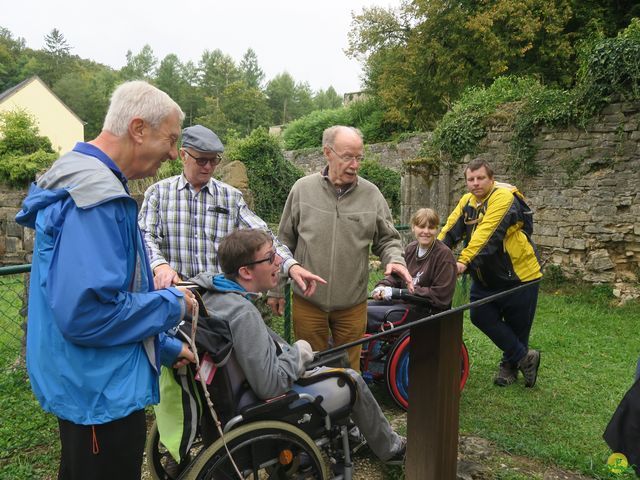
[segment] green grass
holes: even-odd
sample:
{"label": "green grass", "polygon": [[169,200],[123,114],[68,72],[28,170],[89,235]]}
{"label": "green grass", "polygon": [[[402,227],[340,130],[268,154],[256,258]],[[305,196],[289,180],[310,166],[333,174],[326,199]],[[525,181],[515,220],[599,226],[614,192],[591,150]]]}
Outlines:
{"label": "green grass", "polygon": [[58,428],[55,417],[42,411],[32,393],[26,373],[22,370],[2,370],[0,374],[0,478],[13,479],[18,480],[56,478],[59,453]]}
{"label": "green grass", "polygon": [[492,440],[505,451],[538,459],[543,462],[578,471],[595,478],[636,478],[629,476],[608,474],[606,462],[610,452],[601,435],[619,401],[632,383],[638,354],[637,331],[640,305],[636,303],[613,309],[597,289],[567,294],[542,293],[530,340],[531,346],[543,352],[538,382],[533,389],[524,388],[522,379],[515,385],[505,388],[496,387],[491,383],[500,358],[500,351],[466,319],[464,336],[470,355],[470,376],[461,400],[460,419],[461,433],[475,435]]}

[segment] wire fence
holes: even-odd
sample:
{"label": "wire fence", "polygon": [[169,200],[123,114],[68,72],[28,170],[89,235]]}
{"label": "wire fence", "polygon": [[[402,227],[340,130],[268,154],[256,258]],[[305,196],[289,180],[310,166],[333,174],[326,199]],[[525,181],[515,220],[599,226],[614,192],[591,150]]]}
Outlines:
{"label": "wire fence", "polygon": [[11,368],[23,361],[26,318],[26,312],[28,284],[28,276],[31,265],[0,267],[0,372]]}

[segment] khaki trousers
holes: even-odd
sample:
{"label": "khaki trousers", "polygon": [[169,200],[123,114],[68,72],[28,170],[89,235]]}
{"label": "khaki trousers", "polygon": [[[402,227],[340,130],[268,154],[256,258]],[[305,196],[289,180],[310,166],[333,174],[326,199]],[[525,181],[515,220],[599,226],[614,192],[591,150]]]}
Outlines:
{"label": "khaki trousers", "polygon": [[[333,346],[338,346],[363,338],[366,329],[367,313],[367,302],[365,301],[347,309],[325,312],[302,297],[294,293],[292,305],[292,313],[294,332],[297,339],[303,339],[309,342],[314,351],[321,351],[329,348],[329,334],[333,339]],[[360,373],[360,359],[361,345],[348,349],[350,368]]]}

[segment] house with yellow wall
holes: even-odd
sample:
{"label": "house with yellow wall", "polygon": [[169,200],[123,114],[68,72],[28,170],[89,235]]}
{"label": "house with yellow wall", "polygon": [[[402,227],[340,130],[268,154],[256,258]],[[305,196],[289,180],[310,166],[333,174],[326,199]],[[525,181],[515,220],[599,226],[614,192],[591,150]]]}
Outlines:
{"label": "house with yellow wall", "polygon": [[53,149],[61,154],[70,151],[78,141],[84,141],[84,122],[52,92],[39,77],[34,76],[0,94],[0,112],[8,111],[23,110],[29,113],[36,119],[40,135],[48,137],[51,141]]}

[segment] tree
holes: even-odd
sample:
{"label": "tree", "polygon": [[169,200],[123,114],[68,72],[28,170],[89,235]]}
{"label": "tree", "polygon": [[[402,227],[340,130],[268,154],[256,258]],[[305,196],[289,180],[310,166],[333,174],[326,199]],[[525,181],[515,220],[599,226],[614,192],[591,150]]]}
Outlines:
{"label": "tree", "polygon": [[500,75],[534,75],[549,85],[567,88],[575,81],[578,45],[606,25],[623,25],[630,12],[638,10],[637,2],[626,0],[611,2],[607,0],[555,0],[493,0],[478,2],[467,0],[452,2],[445,0],[404,0],[398,9],[370,8],[353,17],[352,30],[349,34],[349,55],[364,62],[366,87],[382,100],[386,110],[385,119],[412,129],[432,128],[433,121],[444,113],[466,88],[473,86],[487,86]]}
{"label": "tree", "polygon": [[295,85],[293,77],[286,71],[281,74],[276,75],[273,79],[268,82],[266,89],[266,93],[268,97],[268,104],[272,111],[273,124],[284,124],[291,119],[290,111],[293,100]]}
{"label": "tree", "polygon": [[45,51],[57,57],[64,57],[69,55],[71,48],[68,44],[62,33],[56,28],[53,28],[49,34],[45,36]]}
{"label": "tree", "polygon": [[160,63],[156,73],[155,84],[157,87],[165,92],[180,105],[183,105],[187,95],[187,90],[191,87],[184,75],[184,68],[176,54],[168,54]]}
{"label": "tree", "polygon": [[260,89],[265,76],[263,70],[259,67],[256,52],[250,48],[244,54],[240,63],[240,71],[245,82],[249,87]]}
{"label": "tree", "polygon": [[155,75],[157,62],[157,58],[154,56],[152,48],[147,44],[145,44],[139,53],[134,55],[132,51],[128,50],[126,54],[126,58],[127,62],[120,72],[124,80],[145,80],[150,81]]}
{"label": "tree", "polygon": [[215,97],[206,97],[205,99],[203,108],[201,109],[202,113],[198,116],[194,118],[194,124],[200,124],[214,131],[221,139],[224,143],[228,142],[227,133],[231,130],[229,122],[221,108],[219,99]]}
{"label": "tree", "polygon": [[335,90],[332,86],[329,86],[326,91],[320,89],[313,97],[313,101],[314,109],[318,110],[331,109],[337,108],[342,106],[342,98]]}
{"label": "tree", "polygon": [[60,98],[67,105],[86,123],[84,131],[86,138],[94,138],[101,132],[104,118],[108,107],[110,96],[119,81],[118,74],[108,67],[87,61],[83,61],[78,71],[66,73],[53,85],[52,89]]}
{"label": "tree", "polygon": [[224,91],[221,100],[221,107],[232,128],[244,136],[248,135],[251,131],[260,126],[269,126],[271,119],[271,111],[268,106],[266,96],[262,91],[255,87],[250,87],[243,81],[236,81],[227,86]]}
{"label": "tree", "polygon": [[212,51],[205,50],[202,55],[198,67],[200,75],[198,85],[205,96],[212,96],[219,97],[226,87],[231,83],[241,79],[241,74],[233,59],[228,55],[224,54],[221,50],[217,49]]}
{"label": "tree", "polygon": [[24,60],[25,42],[22,38],[15,39],[10,31],[6,28],[0,27],[0,92],[1,92],[17,84],[23,79],[21,74],[22,64]]}
{"label": "tree", "polygon": [[272,116],[274,124],[283,124],[307,114],[313,110],[312,93],[308,83],[296,83],[291,75],[287,71],[275,76],[267,85],[266,90],[269,106],[272,111]]}

